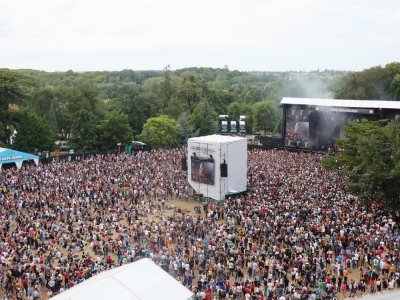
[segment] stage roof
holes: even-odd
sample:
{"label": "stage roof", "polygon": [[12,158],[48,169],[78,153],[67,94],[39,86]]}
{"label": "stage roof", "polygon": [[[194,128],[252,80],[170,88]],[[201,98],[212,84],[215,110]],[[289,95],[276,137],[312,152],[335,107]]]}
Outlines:
{"label": "stage roof", "polygon": [[392,101],[370,100],[355,100],[333,99],[329,99],[307,98],[298,98],[284,97],[281,101],[281,105],[298,105],[321,106],[337,107],[356,108],[360,108],[383,109],[396,109],[400,110],[400,101]]}
{"label": "stage roof", "polygon": [[192,299],[193,293],[156,264],[150,258],[145,258],[136,262],[130,263],[101,273],[53,297],[54,300],[84,300],[89,299],[104,300],[108,299],[129,300],[153,300],[166,299],[187,300]]}

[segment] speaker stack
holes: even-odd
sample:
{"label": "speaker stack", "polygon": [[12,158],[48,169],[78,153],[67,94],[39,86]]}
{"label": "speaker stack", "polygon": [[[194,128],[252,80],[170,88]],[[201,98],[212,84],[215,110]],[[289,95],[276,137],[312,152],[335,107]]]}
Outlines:
{"label": "speaker stack", "polygon": [[221,173],[221,177],[228,177],[228,172],[227,165],[226,163],[222,163],[220,166]]}

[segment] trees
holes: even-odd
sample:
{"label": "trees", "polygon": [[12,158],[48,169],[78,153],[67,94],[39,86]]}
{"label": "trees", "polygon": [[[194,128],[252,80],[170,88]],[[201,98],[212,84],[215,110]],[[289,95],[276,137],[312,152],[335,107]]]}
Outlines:
{"label": "trees", "polygon": [[98,138],[97,119],[94,114],[84,107],[83,107],[73,115],[73,120],[71,136],[71,144],[76,150],[76,152],[86,152],[95,150],[98,146]]}
{"label": "trees", "polygon": [[239,120],[240,116],[243,115],[247,118],[245,120],[246,124],[246,129],[247,133],[252,133],[253,131],[253,113],[254,115],[253,105],[251,104],[240,102],[233,102],[229,104],[228,109],[228,114],[230,119],[233,120]]}
{"label": "trees", "polygon": [[5,141],[7,137],[6,132],[6,128],[4,124],[0,120],[0,146],[2,146],[2,144],[6,144],[3,142]]}
{"label": "trees", "polygon": [[362,71],[349,74],[342,79],[340,84],[335,88],[335,97],[344,99],[391,100],[393,99],[400,100],[400,63],[391,63],[383,67],[379,66],[370,68]]}
{"label": "trees", "polygon": [[192,124],[190,123],[190,119],[187,113],[183,113],[179,118],[177,124],[177,132],[180,143],[185,144],[186,144],[188,139],[196,136],[199,134],[199,130],[196,130]]}
{"label": "trees", "polygon": [[238,102],[233,102],[229,104],[228,109],[228,114],[230,118],[234,120],[238,120],[241,114],[242,115],[244,112],[244,103]]}
{"label": "trees", "polygon": [[207,100],[203,100],[197,105],[190,118],[191,123],[199,133],[199,135],[206,135],[215,133],[217,129],[218,118],[217,114],[213,108]]}
{"label": "trees", "polygon": [[323,160],[324,167],[330,170],[336,170],[348,177],[347,184],[351,191],[367,204],[373,201],[382,201],[387,208],[394,209],[400,211],[399,203],[400,199],[400,125],[397,121],[386,126],[384,121],[363,121],[359,123],[355,122],[350,122],[345,126],[346,139],[337,141],[338,147],[343,150],[338,156],[329,156]]}
{"label": "trees", "polygon": [[395,100],[400,100],[400,73],[399,72],[393,79],[391,83],[391,93]]}
{"label": "trees", "polygon": [[105,149],[115,149],[118,143],[126,144],[130,144],[132,140],[132,129],[130,128],[127,115],[119,113],[115,111],[113,111],[108,114],[106,118],[101,124],[100,128],[101,132],[100,133],[101,147]]}
{"label": "trees", "polygon": [[[286,73],[282,72],[243,72],[209,68],[189,68],[172,71],[167,65],[163,71],[139,71],[127,70],[108,72],[49,72],[30,70],[0,70],[0,128],[0,139],[5,143],[10,134],[19,122],[18,115],[8,109],[10,103],[18,104],[14,109],[26,109],[34,111],[49,124],[50,128],[62,139],[70,139],[72,131],[80,133],[78,113],[83,109],[89,112],[95,123],[89,131],[94,131],[97,137],[100,121],[107,118],[107,112],[116,111],[126,114],[134,134],[140,134],[147,119],[164,113],[177,120],[185,113],[193,126],[206,134],[215,132],[214,123],[218,122],[213,112],[227,115],[229,104],[239,101],[243,107],[239,112],[237,108],[232,115],[236,120],[240,114],[246,115],[247,133],[252,131],[253,104],[267,98],[276,103],[281,100],[282,95],[295,95],[299,94],[301,78],[309,78],[308,82],[316,82],[314,78],[338,78],[343,73],[333,72],[314,72],[314,77],[305,72]],[[400,80],[396,79],[390,82],[392,94],[399,95]],[[206,108],[211,112],[204,125],[199,117],[199,111]],[[393,78],[399,73],[397,63],[392,63],[387,71]],[[83,147],[93,148],[101,140],[96,140]],[[198,106],[197,113],[193,113]]]}
{"label": "trees", "polygon": [[254,130],[258,131],[260,130],[272,132],[275,131],[277,124],[278,119],[276,110],[275,109],[268,101],[262,101],[264,102],[259,102],[254,104],[253,111],[253,122]]}
{"label": "trees", "polygon": [[142,133],[137,137],[142,141],[155,148],[176,146],[178,144],[177,127],[176,121],[172,118],[166,115],[162,115],[158,117],[149,118],[144,125]]}
{"label": "trees", "polygon": [[168,65],[164,68],[163,73],[163,78],[161,84],[161,91],[163,102],[162,100],[163,106],[162,104],[164,112],[167,108],[171,98],[173,91],[171,81],[171,76],[170,65]]}
{"label": "trees", "polygon": [[196,104],[200,102],[203,98],[206,90],[206,86],[202,78],[199,77],[196,73],[191,71],[186,72],[182,73],[181,78],[182,80],[177,90],[177,96],[179,100],[185,103],[188,108],[191,113],[196,106]]}
{"label": "trees", "polygon": [[27,88],[33,84],[25,76],[13,71],[7,70],[0,70],[0,142],[5,144],[10,133],[8,129],[12,123],[11,116],[9,110],[9,104],[22,104],[23,100],[25,97]]}
{"label": "trees", "polygon": [[140,134],[143,128],[143,125],[146,121],[146,119],[152,116],[154,112],[154,108],[151,102],[151,99],[147,98],[142,92],[140,87],[134,84],[129,87],[126,92],[114,101],[115,105],[115,109],[127,115],[129,123],[133,131],[133,134]]}
{"label": "trees", "polygon": [[227,112],[227,108],[230,103],[234,102],[235,98],[233,94],[232,93],[225,90],[209,89],[207,92],[206,97],[208,101],[210,104],[218,114],[226,114]]}
{"label": "trees", "polygon": [[31,82],[24,76],[18,73],[8,70],[0,70],[0,109],[7,110],[10,103],[20,104],[25,95],[27,86],[31,85]]}
{"label": "trees", "polygon": [[44,150],[54,150],[54,136],[50,128],[42,118],[38,117],[36,113],[32,112],[25,111],[21,114],[21,121],[17,127],[17,133],[15,141],[13,147],[18,150],[26,152],[35,152],[35,150],[43,151]]}
{"label": "trees", "polygon": [[391,80],[389,88],[389,92],[391,96],[395,100],[400,100],[400,62],[395,62],[388,64],[384,67],[388,72],[390,74]]}
{"label": "trees", "polygon": [[248,85],[250,86],[246,86],[246,90],[245,90],[243,95],[242,98],[245,103],[252,103],[259,102],[262,100],[263,96],[262,91],[258,86],[254,85]]}

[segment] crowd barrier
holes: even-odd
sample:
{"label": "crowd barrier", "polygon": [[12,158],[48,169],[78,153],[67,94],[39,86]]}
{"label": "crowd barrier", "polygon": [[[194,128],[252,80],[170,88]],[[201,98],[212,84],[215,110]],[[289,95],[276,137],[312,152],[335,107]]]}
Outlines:
{"label": "crowd barrier", "polygon": [[47,164],[51,163],[55,161],[77,161],[84,160],[91,157],[96,156],[108,156],[119,153],[119,151],[117,150],[113,150],[111,151],[107,151],[91,152],[76,154],[69,154],[57,155],[48,157],[44,157],[38,159],[41,164]]}

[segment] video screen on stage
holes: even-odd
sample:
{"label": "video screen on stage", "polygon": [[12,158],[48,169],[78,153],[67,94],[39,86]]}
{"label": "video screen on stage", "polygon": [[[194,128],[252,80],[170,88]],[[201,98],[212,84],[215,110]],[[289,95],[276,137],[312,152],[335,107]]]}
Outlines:
{"label": "video screen on stage", "polygon": [[214,185],[214,181],[215,177],[214,172],[215,168],[214,159],[211,157],[205,157],[191,156],[191,179],[196,182],[202,183],[210,185]]}
{"label": "video screen on stage", "polygon": [[304,139],[309,137],[309,122],[293,121],[289,122],[287,122],[287,137],[294,138]]}
{"label": "video screen on stage", "polygon": [[309,137],[309,110],[304,109],[299,107],[293,107],[288,110],[286,116],[286,137],[290,138],[301,139],[305,139]]}
{"label": "video screen on stage", "polygon": [[301,107],[290,107],[286,112],[286,121],[285,144],[286,146],[295,147],[307,148],[311,147],[310,138],[310,130],[313,128],[310,128],[310,111]]}

